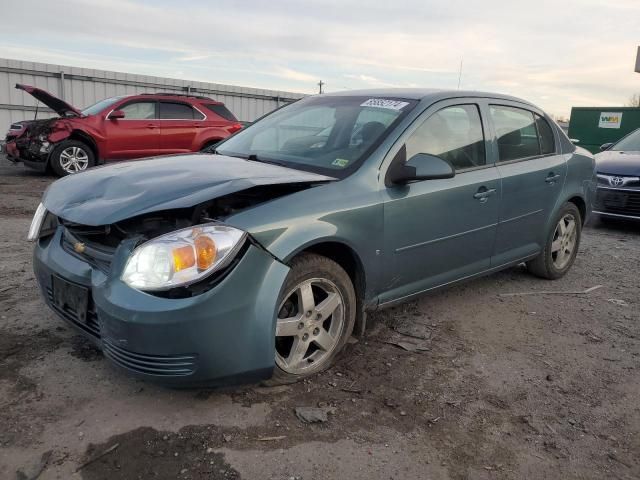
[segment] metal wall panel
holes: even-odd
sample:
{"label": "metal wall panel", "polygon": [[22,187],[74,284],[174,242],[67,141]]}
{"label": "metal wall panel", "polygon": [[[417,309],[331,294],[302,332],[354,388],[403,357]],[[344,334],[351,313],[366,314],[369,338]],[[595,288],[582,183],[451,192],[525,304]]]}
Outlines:
{"label": "metal wall panel", "polygon": [[[12,122],[34,118],[37,102],[27,93],[14,89],[16,82],[36,86],[59,96],[69,103],[79,108],[87,107],[105,98],[118,95],[164,92],[191,93],[206,96],[222,102],[242,121],[252,121],[280,106],[303,97],[302,94],[280,91],[266,90],[228,85],[132,74],[5,59],[0,58],[0,137]],[[52,112],[39,106],[37,118],[47,118],[55,115]]]}

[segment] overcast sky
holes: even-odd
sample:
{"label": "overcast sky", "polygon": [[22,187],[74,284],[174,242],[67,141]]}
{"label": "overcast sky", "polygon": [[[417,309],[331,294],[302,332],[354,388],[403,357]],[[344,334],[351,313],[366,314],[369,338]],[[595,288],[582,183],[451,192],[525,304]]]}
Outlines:
{"label": "overcast sky", "polygon": [[640,43],[640,0],[465,0],[405,0],[385,1],[335,0],[313,1],[296,0],[190,1],[79,0],[63,1],[0,0],[4,14],[0,34],[0,57],[68,65],[308,93],[317,93],[317,81],[324,80],[327,91],[375,87],[423,87],[458,88],[459,62],[463,62],[461,88],[495,91],[527,98],[552,114],[568,116],[571,106],[610,106],[625,104],[633,93],[640,92],[640,74],[633,72],[637,47]]}

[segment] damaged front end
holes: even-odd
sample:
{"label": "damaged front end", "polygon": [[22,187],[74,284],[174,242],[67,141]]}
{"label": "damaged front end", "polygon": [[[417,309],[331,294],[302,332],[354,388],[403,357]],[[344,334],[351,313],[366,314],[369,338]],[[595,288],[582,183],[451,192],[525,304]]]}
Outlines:
{"label": "damaged front end", "polygon": [[[48,212],[40,237],[52,235],[56,227],[61,227],[61,246],[69,254],[85,262],[106,275],[110,274],[118,249],[123,248],[130,254],[138,247],[150,241],[191,227],[198,228],[204,225],[224,225],[225,220],[232,215],[277,198],[309,188],[314,184],[301,182],[290,184],[261,185],[236,192],[198,204],[192,207],[151,212],[104,225],[89,225],[72,222]],[[164,298],[188,298],[198,295],[215,287],[237,264],[251,245],[264,251],[263,247],[249,235],[245,235],[241,243],[234,251],[234,256],[213,274],[195,282],[170,288],[146,292],[152,295]],[[116,270],[121,271],[123,266],[119,264]]]}
{"label": "damaged front end", "polygon": [[6,149],[7,156],[10,161],[17,162],[22,162],[26,165],[41,171],[46,169],[50,156],[56,144],[68,137],[73,129],[67,120],[59,118],[51,118],[53,119],[37,120],[26,123],[21,133],[12,139],[7,138]]}

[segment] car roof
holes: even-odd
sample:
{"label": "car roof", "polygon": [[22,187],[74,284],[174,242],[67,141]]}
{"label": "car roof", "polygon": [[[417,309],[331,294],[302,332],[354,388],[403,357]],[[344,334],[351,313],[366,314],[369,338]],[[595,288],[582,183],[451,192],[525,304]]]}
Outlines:
{"label": "car roof", "polygon": [[526,104],[531,106],[535,106],[530,102],[513,96],[497,93],[467,90],[442,89],[426,88],[384,88],[382,89],[366,89],[341,91],[322,94],[329,96],[367,96],[381,98],[400,98],[412,100],[426,100],[437,101],[450,98],[477,97],[508,100]]}
{"label": "car roof", "polygon": [[167,92],[159,92],[157,93],[144,93],[132,94],[121,97],[124,98],[132,98],[136,97],[143,98],[151,98],[155,99],[172,100],[182,99],[183,100],[200,101],[215,104],[224,104],[209,97],[192,94],[187,94]]}

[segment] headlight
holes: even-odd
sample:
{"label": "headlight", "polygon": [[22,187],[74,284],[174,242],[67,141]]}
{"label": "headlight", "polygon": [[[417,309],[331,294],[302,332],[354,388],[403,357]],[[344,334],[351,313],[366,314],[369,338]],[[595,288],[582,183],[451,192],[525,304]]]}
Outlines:
{"label": "headlight", "polygon": [[121,277],[125,283],[134,288],[147,291],[158,291],[191,284],[200,281],[229,263],[242,245],[247,233],[228,226],[216,224],[204,224],[180,230],[158,237],[143,244],[134,250],[127,262]]}
{"label": "headlight", "polygon": [[40,231],[42,224],[47,212],[45,208],[41,202],[38,206],[33,218],[28,232],[27,239],[29,241],[34,241],[38,239]]}

